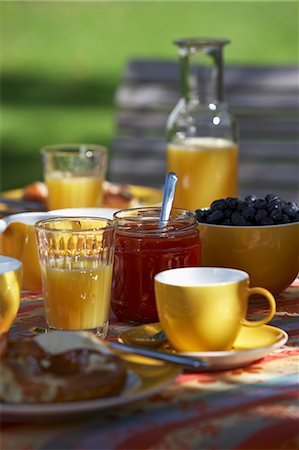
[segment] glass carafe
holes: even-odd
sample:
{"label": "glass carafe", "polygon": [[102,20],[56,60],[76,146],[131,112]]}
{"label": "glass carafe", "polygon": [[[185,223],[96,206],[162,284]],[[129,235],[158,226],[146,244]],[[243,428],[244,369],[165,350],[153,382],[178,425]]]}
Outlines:
{"label": "glass carafe", "polygon": [[167,127],[167,165],[168,171],[175,172],[178,176],[174,206],[194,210],[200,208],[208,207],[214,200],[227,197],[235,197],[238,193],[238,136],[236,122],[230,112],[227,104],[224,99],[223,84],[223,47],[230,41],[222,39],[208,39],[197,38],[193,39],[183,39],[175,41],[179,48],[181,72],[182,97],[169,116]]}

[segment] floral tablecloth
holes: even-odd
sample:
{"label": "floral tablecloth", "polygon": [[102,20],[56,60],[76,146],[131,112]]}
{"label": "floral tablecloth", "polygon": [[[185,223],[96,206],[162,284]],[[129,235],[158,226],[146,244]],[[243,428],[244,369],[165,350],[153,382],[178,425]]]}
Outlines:
{"label": "floral tablecloth", "polygon": [[[262,359],[242,368],[224,371],[180,374],[174,382],[160,393],[134,403],[70,420],[60,417],[58,421],[46,423],[2,423],[1,438],[1,450],[33,450],[38,449],[49,450],[138,449],[166,450],[201,449],[209,450],[256,449],[299,449],[298,365],[299,361],[299,279],[277,299],[277,313],[270,324],[286,331],[290,337],[286,345],[272,352]],[[23,296],[18,316],[10,332],[14,335],[25,336],[32,334],[30,330],[32,326],[45,326],[42,299],[35,295],[31,296],[27,294]],[[109,339],[114,339],[125,326],[114,321],[111,322]],[[251,316],[257,314],[258,308],[251,308]]]}

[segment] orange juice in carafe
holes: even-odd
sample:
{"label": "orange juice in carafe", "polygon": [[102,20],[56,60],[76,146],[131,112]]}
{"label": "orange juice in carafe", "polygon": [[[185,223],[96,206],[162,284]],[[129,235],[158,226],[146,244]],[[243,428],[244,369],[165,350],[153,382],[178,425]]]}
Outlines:
{"label": "orange juice in carafe", "polygon": [[236,122],[224,98],[223,67],[222,55],[224,46],[230,42],[226,39],[208,38],[188,38],[175,41],[179,48],[182,97],[170,114],[167,123],[167,171],[175,172],[178,178],[174,205],[179,208],[196,209],[208,207],[214,200],[226,197],[238,197],[238,132]]}
{"label": "orange juice in carafe", "polygon": [[204,207],[208,207],[215,199],[231,196],[237,196],[238,147],[234,142],[220,138],[198,138],[187,138],[179,143],[169,143],[167,149],[167,163],[169,171],[175,172],[179,178],[174,201],[174,207],[183,207],[193,210]]}

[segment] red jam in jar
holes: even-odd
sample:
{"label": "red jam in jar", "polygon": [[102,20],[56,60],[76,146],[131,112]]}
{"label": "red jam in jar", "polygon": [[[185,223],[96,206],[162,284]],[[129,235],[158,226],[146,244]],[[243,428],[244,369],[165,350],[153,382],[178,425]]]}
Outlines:
{"label": "red jam in jar", "polygon": [[173,208],[170,218],[161,228],[159,224],[160,208],[147,208],[126,209],[115,213],[114,218],[116,222],[116,241],[111,305],[114,313],[120,321],[130,321],[142,323],[155,322],[159,320],[157,312],[154,291],[154,276],[161,271],[179,267],[200,266],[200,243],[195,214],[188,210]]}

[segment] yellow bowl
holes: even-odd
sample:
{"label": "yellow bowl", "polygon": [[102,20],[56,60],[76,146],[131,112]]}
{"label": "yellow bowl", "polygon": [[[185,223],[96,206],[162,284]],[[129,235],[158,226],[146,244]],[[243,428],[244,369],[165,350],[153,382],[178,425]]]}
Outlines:
{"label": "yellow bowl", "polygon": [[251,286],[258,286],[263,287],[271,291],[273,295],[277,296],[292,283],[298,274],[299,270],[299,222],[294,223],[266,226],[234,226],[216,225],[200,223],[199,227],[202,250],[202,265],[204,266],[236,268],[249,273]]}

